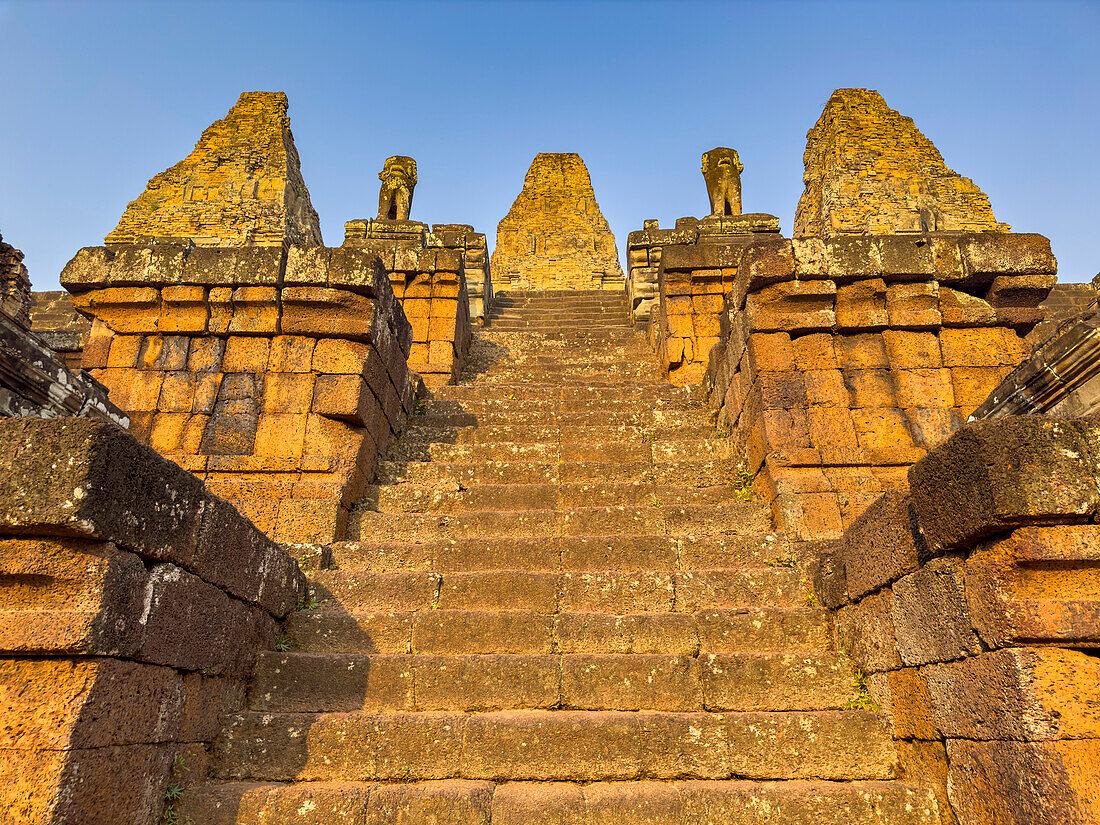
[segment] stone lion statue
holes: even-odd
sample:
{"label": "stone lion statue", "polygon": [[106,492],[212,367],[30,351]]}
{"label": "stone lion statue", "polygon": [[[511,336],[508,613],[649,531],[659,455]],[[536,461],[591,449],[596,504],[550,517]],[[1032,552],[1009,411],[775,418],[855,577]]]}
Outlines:
{"label": "stone lion statue", "polygon": [[408,220],[410,211],[414,187],[417,181],[417,169],[415,159],[405,156],[393,156],[386,159],[383,170],[377,175],[382,183],[380,190],[378,220]]}
{"label": "stone lion statue", "polygon": [[702,171],[707,187],[711,205],[711,215],[742,215],[741,185],[740,174],[744,168],[736,151],[729,148],[719,147],[702,154]]}

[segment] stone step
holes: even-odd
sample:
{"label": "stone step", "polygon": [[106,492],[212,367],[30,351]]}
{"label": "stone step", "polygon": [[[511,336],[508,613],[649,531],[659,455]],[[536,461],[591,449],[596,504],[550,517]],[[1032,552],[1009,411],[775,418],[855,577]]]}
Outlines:
{"label": "stone step", "polygon": [[440,780],[413,783],[307,782],[292,785],[249,782],[212,783],[187,792],[177,807],[180,825],[390,825],[559,825],[587,823],[598,825],[716,825],[938,825],[940,821],[933,791],[895,781],[859,781],[842,783],[807,780],[756,782],[750,780],[597,782],[589,784]]}
{"label": "stone step", "polygon": [[435,391],[436,398],[461,401],[498,400],[555,402],[573,405],[577,409],[589,408],[592,403],[642,402],[652,404],[661,400],[676,400],[689,401],[693,399],[692,389],[685,387],[673,387],[669,385],[641,386],[636,382],[624,382],[617,384],[598,386],[575,386],[516,384],[501,383],[489,385],[479,383],[469,384],[447,385],[439,388]]}
{"label": "stone step", "polygon": [[602,346],[614,342],[645,341],[645,335],[628,326],[600,326],[573,328],[563,328],[559,325],[552,329],[534,329],[526,327],[498,328],[489,324],[483,334],[488,340],[506,340],[515,343],[518,337],[525,342],[528,338],[543,342],[564,342],[576,346],[586,345],[591,346]]}
{"label": "stone step", "polygon": [[792,607],[805,602],[810,590],[797,568],[719,568],[689,571],[662,570],[606,571],[479,570],[450,572],[445,575],[432,571],[317,570],[308,572],[310,599],[325,610],[414,612],[429,610],[530,610],[548,615],[564,611],[621,614],[649,612],[693,612],[704,609],[731,609],[763,606]]}
{"label": "stone step", "polygon": [[771,712],[841,709],[860,695],[852,662],[844,653],[792,654],[596,654],[588,653],[542,654],[407,655],[268,652],[260,655],[253,672],[247,703],[249,711],[276,713],[348,712],[385,710],[438,711],[536,710],[540,709]]}
{"label": "stone step", "polygon": [[631,483],[498,484],[479,484],[465,490],[448,490],[437,487],[405,483],[393,485],[370,485],[363,500],[368,508],[379,512],[400,513],[457,513],[488,510],[534,510],[568,508],[584,506],[622,506],[699,505],[739,500],[737,493],[729,484],[700,487],[635,482]]}
{"label": "stone step", "polygon": [[527,537],[584,536],[619,534],[627,535],[700,536],[729,536],[762,535],[771,531],[770,511],[757,502],[733,501],[719,504],[685,505],[583,507],[554,510],[470,511],[460,514],[415,513],[384,513],[363,509],[354,510],[349,520],[348,539],[354,541],[368,538],[373,541],[424,541],[436,539],[508,536]]}
{"label": "stone step", "polygon": [[410,419],[402,438],[412,441],[454,444],[533,443],[577,443],[593,441],[603,443],[651,443],[671,441],[710,442],[719,441],[712,427],[687,424],[674,426],[656,425],[648,427],[629,425],[586,424],[572,425],[550,424],[508,424],[455,427],[441,427],[420,421],[415,417]]}
{"label": "stone step", "polygon": [[498,537],[415,542],[339,542],[330,546],[331,563],[339,569],[369,570],[374,572],[433,571],[441,573],[501,569],[509,570],[578,571],[634,570],[649,569],[690,571],[699,569],[741,567],[804,567],[811,559],[798,557],[790,544],[777,534],[736,536],[580,536],[537,538]]}
{"label": "stone step", "polygon": [[243,713],[227,716],[214,748],[212,775],[219,779],[331,781],[410,781],[453,778],[497,780],[583,781],[651,779],[891,779],[897,773],[897,756],[885,716],[866,711],[837,711],[725,713],[644,711],[515,710],[478,713],[432,712],[369,712],[318,714]]}
{"label": "stone step", "polygon": [[546,396],[510,397],[506,394],[492,393],[468,398],[448,397],[458,391],[460,395],[469,393],[461,390],[461,384],[441,388],[434,399],[425,400],[421,413],[412,416],[447,414],[466,414],[480,417],[488,415],[505,416],[513,414],[552,415],[652,415],[657,420],[662,420],[662,416],[694,416],[701,420],[709,420],[707,409],[696,404],[684,393],[670,398],[615,398],[602,394],[591,395],[580,405],[574,397],[567,400]]}
{"label": "stone step", "polygon": [[420,413],[409,417],[408,427],[427,427],[448,428],[478,426],[531,426],[535,425],[563,427],[574,426],[638,427],[647,432],[658,428],[695,427],[706,430],[706,437],[714,437],[715,431],[701,410],[670,406],[654,409],[626,409],[610,407],[600,410],[582,410],[554,404],[524,407],[524,402],[514,402],[512,406],[506,404],[470,405],[470,409],[462,409],[456,401],[453,409],[436,407],[429,402]]}
{"label": "stone step", "polygon": [[627,318],[627,310],[625,303],[610,305],[593,303],[589,304],[577,304],[566,307],[549,309],[545,315],[533,307],[509,307],[492,313],[491,322],[495,323],[501,321],[527,322],[543,320],[557,321],[570,324],[579,321],[597,321],[601,320]]}
{"label": "stone step", "polygon": [[378,478],[381,483],[396,483],[400,481],[427,484],[442,484],[455,483],[467,488],[476,484],[506,484],[600,482],[624,482],[642,479],[651,483],[708,486],[721,483],[741,484],[741,476],[733,462],[727,459],[712,460],[670,461],[655,464],[651,461],[607,463],[601,462],[570,462],[566,463],[489,461],[470,463],[393,460],[379,463]]}
{"label": "stone step", "polygon": [[710,609],[684,613],[632,613],[617,615],[604,613],[563,611],[553,616],[528,609],[501,611],[474,610],[368,611],[323,608],[293,612],[286,623],[287,641],[295,651],[332,653],[451,654],[642,653],[673,653],[685,655],[744,652],[812,653],[831,650],[834,646],[830,617],[823,609],[810,607]]}
{"label": "stone step", "polygon": [[545,443],[530,442],[524,443],[504,442],[465,444],[452,444],[432,442],[419,442],[426,449],[417,450],[417,442],[411,439],[394,449],[394,456],[405,456],[448,463],[466,463],[490,461],[528,461],[557,463],[648,464],[732,458],[731,444],[725,439],[712,439],[643,441],[631,443],[586,441],[580,442]]}

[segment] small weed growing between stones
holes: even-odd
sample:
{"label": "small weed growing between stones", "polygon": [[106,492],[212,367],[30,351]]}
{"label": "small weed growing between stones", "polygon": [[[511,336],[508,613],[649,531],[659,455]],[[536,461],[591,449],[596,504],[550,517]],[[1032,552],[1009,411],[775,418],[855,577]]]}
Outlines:
{"label": "small weed growing between stones", "polygon": [[797,567],[797,561],[793,555],[794,554],[789,553],[764,562],[767,566],[775,568],[793,568]]}
{"label": "small weed growing between stones", "polygon": [[320,605],[320,601],[313,594],[309,594],[301,599],[296,606],[296,610],[303,611],[314,611],[318,609]]}
{"label": "small weed growing between stones", "polygon": [[[175,804],[182,798],[184,790],[182,785],[183,771],[190,771],[186,766],[186,759],[184,755],[177,755],[173,760],[171,767],[169,781],[164,795],[165,806],[162,816],[162,825],[178,825],[179,815],[175,808]],[[186,755],[191,756],[190,750]]]}
{"label": "small weed growing between stones", "polygon": [[417,399],[414,404],[413,414],[418,416],[425,415],[427,406],[425,399]]}
{"label": "small weed growing between stones", "polygon": [[868,688],[865,674],[858,669],[855,671],[856,679],[857,696],[844,705],[844,709],[851,710],[869,710],[877,713],[881,708],[873,699]]}
{"label": "small weed growing between stones", "polygon": [[751,500],[752,496],[751,489],[754,477],[752,473],[742,467],[736,470],[736,476],[732,482],[733,489],[738,498],[744,501]]}
{"label": "small weed growing between stones", "polygon": [[650,506],[655,508],[661,506],[661,503],[659,499],[656,495],[652,495],[649,502]]}
{"label": "small weed growing between stones", "polygon": [[289,638],[284,635],[280,635],[275,644],[276,651],[285,652],[289,651],[291,646]]}

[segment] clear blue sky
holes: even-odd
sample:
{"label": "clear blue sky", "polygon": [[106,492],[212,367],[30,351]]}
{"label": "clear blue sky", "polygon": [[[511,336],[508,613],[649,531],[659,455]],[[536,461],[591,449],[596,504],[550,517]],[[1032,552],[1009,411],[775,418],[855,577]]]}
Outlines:
{"label": "clear blue sky", "polygon": [[99,244],[150,177],[186,156],[206,125],[223,116],[242,90],[283,90],[289,95],[292,129],[327,244],[339,245],[345,220],[371,216],[377,205],[377,173],[388,154],[412,154],[420,167],[412,217],[429,222],[469,222],[495,240],[495,227],[520,189],[528,163],[538,151],[577,151],[586,159],[601,205],[620,243],[649,216],[668,226],[678,217],[707,211],[698,156],[717,144],[737,148],[744,162],[744,210],[773,212],[789,234],[801,184],[804,139],[834,87],[878,88],[890,106],[914,118],[954,169],[984,188],[1000,221],[1051,237],[1064,281],[1089,280],[1100,268],[1100,60],[1100,3],[1094,2],[681,2],[533,2],[239,3],[229,2],[0,2],[0,233],[24,252],[36,289],[56,288],[58,272],[79,247]]}

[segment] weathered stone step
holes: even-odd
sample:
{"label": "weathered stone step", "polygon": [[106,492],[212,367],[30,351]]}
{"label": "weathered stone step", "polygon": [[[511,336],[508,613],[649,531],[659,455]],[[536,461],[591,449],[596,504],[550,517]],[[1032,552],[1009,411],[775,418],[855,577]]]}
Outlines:
{"label": "weathered stone step", "polygon": [[750,780],[601,783],[584,784],[443,780],[411,783],[325,782],[286,784],[246,782],[213,783],[188,792],[178,805],[179,825],[337,825],[561,825],[590,822],[599,825],[715,825],[938,825],[939,819],[934,792],[895,781],[860,781],[840,783],[823,781],[754,782]]}
{"label": "weathered stone step", "polygon": [[530,308],[506,308],[499,312],[494,312],[491,317],[492,325],[503,321],[524,323],[539,322],[556,322],[560,324],[574,324],[578,322],[614,320],[627,323],[629,317],[625,304],[612,305],[590,304],[577,304],[569,307],[553,310],[547,316]]}
{"label": "weathered stone step", "polygon": [[617,384],[628,379],[639,384],[659,380],[659,370],[649,365],[628,366],[619,369],[614,364],[595,364],[583,365],[562,365],[561,369],[538,365],[534,366],[514,365],[490,368],[480,376],[479,382],[490,384],[519,383],[530,384],[556,384],[562,386],[607,386]]}
{"label": "weathered stone step", "polygon": [[790,545],[777,534],[736,536],[555,536],[546,538],[480,537],[452,540],[375,542],[340,542],[331,546],[332,563],[342,570],[354,569],[378,572],[417,571],[456,572],[478,570],[511,569],[558,571],[662,569],[667,570],[690,570],[737,567],[793,567],[808,560],[796,559]]}
{"label": "weathered stone step", "polygon": [[641,402],[652,404],[661,400],[693,401],[694,395],[690,388],[659,384],[652,386],[642,386],[635,382],[622,382],[614,385],[598,386],[568,386],[517,384],[500,384],[486,385],[480,383],[449,385],[438,388],[435,392],[437,398],[461,401],[474,400],[499,401],[503,400],[518,401],[562,402],[573,405],[577,408],[586,407],[593,403]]}
{"label": "weathered stone step", "polygon": [[655,464],[650,461],[605,463],[601,462],[570,462],[566,463],[486,461],[473,463],[462,463],[422,461],[388,461],[379,463],[378,478],[381,483],[396,483],[400,481],[428,484],[459,484],[465,487],[483,483],[506,484],[590,482],[623,482],[641,479],[654,483],[705,486],[723,483],[741,483],[741,477],[732,462],[728,459],[660,462]]}
{"label": "weathered stone step", "polygon": [[321,570],[308,572],[310,597],[325,610],[340,608],[348,611],[495,610],[525,609],[549,615],[563,611],[623,614],[647,612],[693,612],[703,609],[725,609],[762,606],[793,607],[804,601],[808,590],[796,568],[716,568],[707,570],[571,571],[503,570],[456,571],[443,575],[433,571],[376,572],[364,570]]}
{"label": "weathered stone step", "polygon": [[537,396],[510,398],[499,393],[463,399],[443,397],[459,388],[455,387],[441,387],[436,398],[424,401],[423,415],[456,414],[471,414],[479,418],[486,415],[503,416],[511,414],[579,415],[620,414],[651,414],[659,420],[661,415],[696,416],[704,420],[708,414],[707,408],[692,401],[685,392],[670,398],[614,398],[598,394],[588,397],[582,406],[574,399],[563,401],[555,397]]}
{"label": "weathered stone step", "polygon": [[428,711],[439,710],[471,711],[538,709],[699,711],[803,711],[841,709],[858,696],[859,690],[851,660],[842,653],[800,654],[708,654],[700,656],[672,654],[530,654],[408,655],[305,653],[263,653],[256,663],[246,706],[252,711],[282,713],[394,710]]}
{"label": "weathered stone step", "polygon": [[553,329],[537,329],[526,327],[511,327],[500,329],[491,325],[486,328],[486,338],[517,343],[515,339],[519,338],[525,341],[529,339],[546,342],[563,342],[577,346],[581,345],[600,346],[614,342],[645,341],[644,335],[630,326],[601,326],[570,328],[559,326]]}
{"label": "weathered stone step", "polygon": [[507,425],[516,426],[582,426],[637,427],[650,432],[655,428],[692,427],[706,428],[708,438],[716,434],[701,410],[672,407],[652,409],[623,410],[612,407],[602,410],[582,410],[554,405],[526,408],[520,406],[497,404],[462,410],[449,410],[439,411],[431,406],[426,407],[424,413],[409,417],[409,427],[427,427],[446,428]]}
{"label": "weathered stone step", "polygon": [[[637,441],[632,443],[585,441],[555,443],[521,442],[503,442],[464,444],[452,444],[433,442],[418,442],[427,446],[427,451],[416,451],[417,442],[411,439],[400,447],[410,451],[405,455],[429,458],[434,461],[450,463],[465,463],[489,461],[526,461],[560,463],[604,463],[651,464],[661,462],[676,462],[731,458],[731,445],[725,438],[708,439]],[[394,455],[401,456],[401,448],[395,448]]]}
{"label": "weathered stone step", "polygon": [[570,508],[584,506],[624,506],[699,505],[737,500],[738,495],[729,484],[700,487],[634,482],[629,483],[479,484],[465,490],[447,490],[434,487],[407,483],[392,485],[371,485],[364,499],[370,508],[380,512],[401,513],[456,513],[487,510],[528,510]]}
{"label": "weathered stone step", "polygon": [[607,535],[611,534],[680,536],[755,535],[770,533],[770,512],[758,503],[733,501],[727,503],[699,505],[583,507],[558,510],[491,511],[469,512],[454,515],[429,513],[386,513],[357,509],[349,520],[348,540],[397,541],[423,541],[435,539],[505,536],[536,537]]}
{"label": "weathered stone step", "polygon": [[897,771],[897,757],[885,718],[867,711],[832,711],[748,713],[517,710],[481,713],[401,712],[313,714],[244,713],[228,716],[214,747],[212,774],[215,778],[287,781],[466,779],[561,781],[656,779],[891,779]]}
{"label": "weathered stone step", "polygon": [[505,424],[456,427],[438,427],[420,421],[413,417],[402,437],[411,441],[457,444],[521,443],[575,443],[591,441],[606,443],[635,442],[651,443],[669,441],[717,441],[713,427],[688,424],[674,426],[658,425],[649,426],[592,424],[567,425],[557,424]]}
{"label": "weathered stone step", "polygon": [[665,653],[692,655],[699,653],[765,652],[807,653],[829,651],[835,646],[829,616],[822,608],[751,608],[729,610],[711,609],[685,613],[636,613],[617,615],[604,613],[564,611],[552,616],[529,609],[502,611],[468,610],[391,611],[305,610],[292,613],[287,622],[286,633],[292,648],[302,652],[424,654]]}

